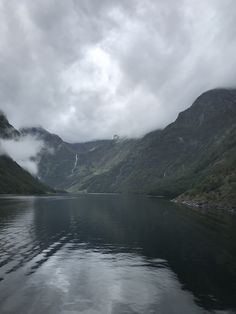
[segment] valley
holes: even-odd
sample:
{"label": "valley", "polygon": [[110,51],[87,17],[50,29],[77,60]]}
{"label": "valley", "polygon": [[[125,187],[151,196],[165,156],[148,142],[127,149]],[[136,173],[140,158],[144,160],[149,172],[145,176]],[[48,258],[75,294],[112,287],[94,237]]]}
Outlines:
{"label": "valley", "polygon": [[[31,136],[44,142],[44,146],[37,157],[38,167],[38,177],[43,183],[36,182],[43,192],[43,184],[57,190],[65,190],[71,193],[119,193],[146,194],[165,197],[180,202],[200,207],[213,207],[232,210],[236,208],[236,90],[216,89],[202,94],[188,109],[180,113],[175,121],[162,130],[157,130],[147,134],[141,138],[134,139],[114,137],[113,139],[97,140],[81,143],[68,143],[58,136],[40,127],[25,128],[17,131],[2,118],[1,127],[1,137]],[[11,160],[1,156],[1,163],[9,163],[17,167]],[[3,172],[6,167],[2,165],[1,170],[2,176],[8,176]],[[22,192],[17,187],[15,193]],[[24,176],[30,176],[23,171]],[[3,193],[8,192],[2,188]]]}

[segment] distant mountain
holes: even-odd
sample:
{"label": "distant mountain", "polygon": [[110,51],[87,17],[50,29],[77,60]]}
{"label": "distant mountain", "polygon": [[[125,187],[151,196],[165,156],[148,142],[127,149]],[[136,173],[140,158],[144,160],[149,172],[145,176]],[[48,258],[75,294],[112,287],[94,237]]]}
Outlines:
{"label": "distant mountain", "polygon": [[83,153],[77,152],[77,165],[72,174],[65,182],[64,188],[67,188],[71,192],[77,192],[82,190],[86,190],[87,182],[91,179],[109,173],[115,167],[121,164],[127,157],[131,153],[135,146],[137,141],[133,139],[118,139],[116,138],[112,140],[100,141],[91,142],[94,144],[92,146],[88,145],[89,149],[84,151]]}
{"label": "distant mountain", "polygon": [[71,192],[78,192],[83,181],[96,175],[107,172],[113,167],[121,162],[125,158],[132,148],[136,140],[129,140],[116,138],[113,140],[100,140],[82,143],[77,143],[71,144],[64,141],[58,136],[49,132],[42,128],[25,128],[20,131],[24,135],[32,135],[44,141],[45,147],[41,152],[39,158],[39,171],[38,175],[42,181],[56,189],[66,189]]}
{"label": "distant mountain", "polygon": [[67,177],[71,173],[74,166],[76,153],[70,145],[65,142],[58,136],[50,133],[44,129],[40,127],[34,128],[25,128],[20,130],[23,135],[31,135],[36,137],[44,142],[44,147],[39,156],[38,171],[38,175],[41,180],[47,184],[52,187],[60,187]]}
{"label": "distant mountain", "polygon": [[[47,192],[51,190],[43,184],[37,179],[31,176],[32,175],[20,167],[17,163],[4,153],[4,151],[1,151],[0,160],[0,194],[42,194]],[[13,126],[9,124],[8,120],[2,112],[0,112],[0,140],[3,139],[5,140],[16,139],[20,136],[20,132],[16,130]]]}
{"label": "distant mountain", "polygon": [[179,201],[199,205],[216,206],[226,208],[236,208],[235,198],[236,192],[235,168],[236,162],[236,90],[217,89],[206,92],[198,97],[190,108],[180,113],[177,119],[163,130],[156,130],[139,139],[120,139],[116,136],[111,140],[95,141],[84,143],[68,144],[59,137],[40,128],[24,129],[23,134],[37,134],[52,150],[45,149],[41,154],[41,159],[39,165],[39,175],[42,180],[53,187],[66,189],[72,192],[108,192],[149,194],[175,198]]}

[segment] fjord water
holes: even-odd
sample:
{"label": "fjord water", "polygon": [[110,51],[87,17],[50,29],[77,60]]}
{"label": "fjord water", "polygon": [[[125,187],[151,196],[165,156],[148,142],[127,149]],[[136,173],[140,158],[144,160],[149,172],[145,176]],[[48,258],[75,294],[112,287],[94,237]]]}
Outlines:
{"label": "fjord water", "polygon": [[160,199],[141,196],[99,195],[82,195],[76,196],[33,197],[1,197],[0,205],[0,313],[35,313],[65,314],[84,313],[162,313],[166,314],[215,313],[236,313],[236,224],[233,216],[219,214],[213,217]]}

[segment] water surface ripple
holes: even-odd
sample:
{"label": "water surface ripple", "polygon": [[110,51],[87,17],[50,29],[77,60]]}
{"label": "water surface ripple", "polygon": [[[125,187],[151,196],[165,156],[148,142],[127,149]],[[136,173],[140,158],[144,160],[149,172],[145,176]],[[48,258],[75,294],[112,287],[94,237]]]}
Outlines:
{"label": "water surface ripple", "polygon": [[6,196],[0,198],[0,313],[69,314],[82,313],[87,314],[100,313],[104,314],[137,313],[183,314],[214,313],[221,314],[236,313],[236,222],[234,217],[219,212],[215,215],[194,211],[157,198],[138,196],[100,195],[69,196],[37,197],[28,197]]}

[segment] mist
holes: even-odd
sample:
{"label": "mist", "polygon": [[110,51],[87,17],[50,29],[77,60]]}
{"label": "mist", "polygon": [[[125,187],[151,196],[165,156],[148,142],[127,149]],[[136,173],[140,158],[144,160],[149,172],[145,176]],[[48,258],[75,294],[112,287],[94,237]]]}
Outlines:
{"label": "mist", "polygon": [[27,135],[16,139],[0,139],[0,155],[6,155],[12,158],[16,162],[23,168],[33,175],[37,177],[38,170],[39,154],[41,150],[42,150],[44,146],[44,141],[40,140],[35,137]]}

